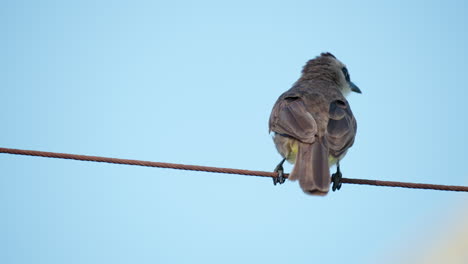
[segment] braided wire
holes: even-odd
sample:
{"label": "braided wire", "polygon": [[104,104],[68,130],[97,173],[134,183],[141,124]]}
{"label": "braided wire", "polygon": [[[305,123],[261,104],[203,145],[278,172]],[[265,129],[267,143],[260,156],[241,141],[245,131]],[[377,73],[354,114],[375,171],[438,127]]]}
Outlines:
{"label": "braided wire", "polygon": [[[0,153],[20,155],[35,156],[53,158],[68,159],[85,161],[109,163],[153,167],[166,168],[184,170],[201,171],[219,173],[258,176],[267,177],[275,177],[279,174],[275,172],[258,171],[239,169],[226,168],[181,164],[136,160],[84,155],[51,152],[28,150],[5,148],[0,148]],[[359,179],[342,178],[341,183],[379,186],[408,188],[419,189],[425,189],[449,191],[468,192],[468,186],[456,186],[431,184],[402,182]],[[288,177],[287,173],[284,177]]]}

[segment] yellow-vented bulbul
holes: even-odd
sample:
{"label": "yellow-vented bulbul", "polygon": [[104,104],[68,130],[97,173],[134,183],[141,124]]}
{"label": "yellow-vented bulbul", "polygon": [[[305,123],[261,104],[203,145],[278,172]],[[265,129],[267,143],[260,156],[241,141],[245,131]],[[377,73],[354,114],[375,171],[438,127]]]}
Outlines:
{"label": "yellow-vented bulbul", "polygon": [[305,193],[316,195],[324,195],[328,193],[330,185],[330,176],[329,167],[337,163],[337,173],[333,176],[341,179],[341,173],[339,167],[339,162],[345,155],[348,149],[353,145],[357,128],[357,124],[348,102],[345,98],[351,91],[361,93],[360,89],[352,82],[346,66],[330,53],[322,53],[321,55],[307,62],[298,81],[287,91],[280,96],[274,106],[269,121],[270,132],[274,132],[273,139],[277,149],[284,159],[280,163],[275,170],[280,174],[273,179],[275,184],[284,182],[282,163],[287,160],[295,165],[288,178],[290,180],[299,180],[300,186]]}

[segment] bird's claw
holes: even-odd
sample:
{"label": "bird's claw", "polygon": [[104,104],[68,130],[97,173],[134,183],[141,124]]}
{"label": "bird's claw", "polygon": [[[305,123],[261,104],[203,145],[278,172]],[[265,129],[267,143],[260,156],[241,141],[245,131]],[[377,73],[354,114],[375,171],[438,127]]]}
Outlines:
{"label": "bird's claw", "polygon": [[336,173],[332,174],[332,189],[333,191],[340,190],[340,189],[342,185],[342,181],[341,183],[342,178],[342,174],[339,169],[338,169]]}
{"label": "bird's claw", "polygon": [[284,170],[281,162],[275,169],[274,172],[277,172],[279,176],[273,177],[273,182],[275,186],[277,183],[282,184],[285,182],[286,178],[284,176]]}

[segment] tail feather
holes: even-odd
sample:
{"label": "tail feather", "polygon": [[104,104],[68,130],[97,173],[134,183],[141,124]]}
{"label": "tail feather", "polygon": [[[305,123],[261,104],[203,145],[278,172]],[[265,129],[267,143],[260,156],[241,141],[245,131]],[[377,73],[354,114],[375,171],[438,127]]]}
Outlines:
{"label": "tail feather", "polygon": [[328,193],[330,184],[330,176],[328,160],[328,151],[323,140],[320,139],[311,144],[299,142],[298,151],[295,164],[293,169],[289,176],[290,181],[299,179],[300,186],[304,192],[313,195],[325,195]]}

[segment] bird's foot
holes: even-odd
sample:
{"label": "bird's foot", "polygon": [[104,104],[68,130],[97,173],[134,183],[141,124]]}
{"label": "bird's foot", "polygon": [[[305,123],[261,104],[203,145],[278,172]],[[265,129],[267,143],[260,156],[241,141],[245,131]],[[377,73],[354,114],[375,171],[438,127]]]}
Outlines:
{"label": "bird's foot", "polygon": [[339,165],[337,167],[337,172],[333,174],[332,175],[332,189],[333,191],[340,190],[340,189],[342,185],[342,174],[340,170]]}
{"label": "bird's foot", "polygon": [[284,183],[286,178],[284,177],[284,173],[283,164],[285,160],[284,158],[276,167],[274,171],[278,173],[278,176],[274,177],[273,178],[273,182],[275,186],[277,183],[282,184]]}

